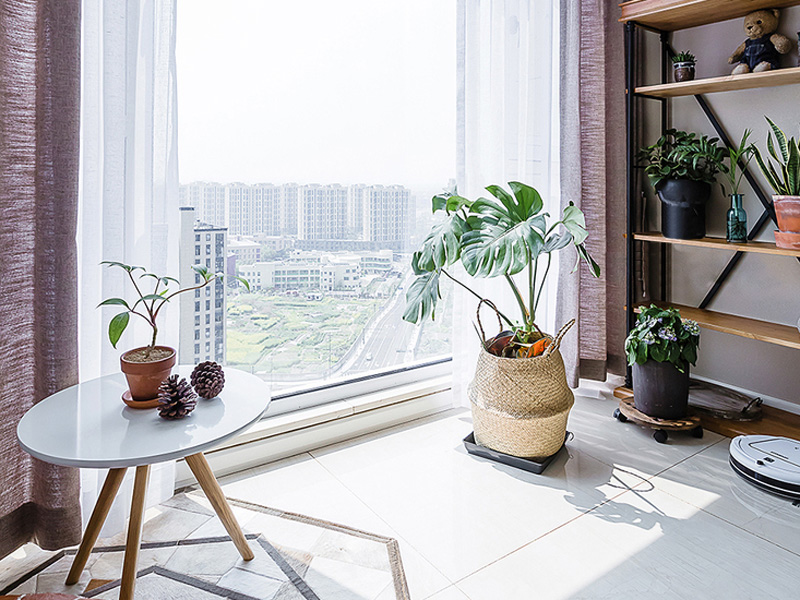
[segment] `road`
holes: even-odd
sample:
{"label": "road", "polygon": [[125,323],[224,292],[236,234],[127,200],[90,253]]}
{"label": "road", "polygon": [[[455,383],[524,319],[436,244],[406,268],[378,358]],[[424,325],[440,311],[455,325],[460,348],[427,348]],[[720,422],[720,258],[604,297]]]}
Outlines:
{"label": "road", "polygon": [[401,319],[405,308],[405,289],[397,291],[391,301],[392,305],[379,320],[365,342],[353,364],[344,374],[349,375],[389,367],[403,362],[410,343],[414,334],[415,327]]}

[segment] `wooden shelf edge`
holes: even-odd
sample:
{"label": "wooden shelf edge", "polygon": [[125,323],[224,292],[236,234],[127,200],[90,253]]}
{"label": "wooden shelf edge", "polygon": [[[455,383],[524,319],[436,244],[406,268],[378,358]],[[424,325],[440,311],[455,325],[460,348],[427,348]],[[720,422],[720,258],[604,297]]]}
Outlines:
{"label": "wooden shelf edge", "polygon": [[708,237],[690,240],[667,238],[660,232],[635,232],[633,236],[635,240],[641,241],[708,248],[721,250],[738,251],[794,257],[800,257],[800,250],[795,250],[778,248],[774,242],[754,241],[743,243],[729,243],[723,238]]}
{"label": "wooden shelf edge", "polygon": [[800,4],[799,0],[630,0],[620,4],[621,12],[620,22],[634,21],[643,25],[666,31],[673,31],[738,18],[758,9],[771,8],[783,8]]}
{"label": "wooden shelf edge", "polygon": [[730,75],[679,82],[635,87],[635,93],[657,97],[666,98],[751,89],[788,85],[800,83],[800,67],[789,67],[772,71],[734,75]]}
{"label": "wooden shelf edge", "polygon": [[[727,437],[734,437],[738,435],[772,435],[788,437],[794,439],[800,439],[800,415],[765,405],[762,408],[762,419],[755,421],[736,421],[714,417],[701,412],[701,423],[704,429],[714,432]],[[614,396],[618,398],[632,397],[633,393],[629,388],[619,387],[614,390]]]}
{"label": "wooden shelf edge", "polygon": [[[682,317],[696,321],[700,327],[711,330],[765,342],[796,349],[800,349],[800,333],[795,327],[744,317],[672,303],[654,302],[658,306],[671,306],[678,309],[681,313]],[[642,308],[641,304],[634,308],[637,312]]]}

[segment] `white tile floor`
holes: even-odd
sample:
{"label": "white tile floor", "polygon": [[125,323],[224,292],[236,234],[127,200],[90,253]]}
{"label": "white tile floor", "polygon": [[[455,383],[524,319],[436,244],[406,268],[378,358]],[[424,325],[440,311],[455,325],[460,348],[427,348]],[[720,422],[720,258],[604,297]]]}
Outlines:
{"label": "white tile floor", "polygon": [[800,507],[757,491],[736,478],[727,465],[727,439],[707,432],[703,440],[676,433],[667,445],[656,444],[649,431],[613,420],[614,400],[578,396],[568,427],[576,436],[544,475],[536,476],[467,455],[461,441],[471,430],[469,411],[456,410],[286,460],[221,480],[228,496],[325,519],[398,539],[413,600],[545,600],[563,598],[611,599],[670,598],[783,599],[800,598]]}

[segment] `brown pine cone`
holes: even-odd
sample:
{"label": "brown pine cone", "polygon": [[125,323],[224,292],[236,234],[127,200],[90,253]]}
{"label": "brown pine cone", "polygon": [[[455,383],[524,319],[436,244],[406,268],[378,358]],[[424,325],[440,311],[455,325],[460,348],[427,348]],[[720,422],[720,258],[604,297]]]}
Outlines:
{"label": "brown pine cone", "polygon": [[198,395],[206,399],[210,399],[219,395],[223,391],[225,380],[224,373],[221,366],[217,363],[212,361],[205,361],[196,366],[191,375],[191,383]]}
{"label": "brown pine cone", "polygon": [[176,374],[171,376],[160,385],[159,390],[159,415],[163,418],[171,420],[183,418],[189,414],[196,406],[196,400],[197,396],[185,378],[179,380],[179,376]]}

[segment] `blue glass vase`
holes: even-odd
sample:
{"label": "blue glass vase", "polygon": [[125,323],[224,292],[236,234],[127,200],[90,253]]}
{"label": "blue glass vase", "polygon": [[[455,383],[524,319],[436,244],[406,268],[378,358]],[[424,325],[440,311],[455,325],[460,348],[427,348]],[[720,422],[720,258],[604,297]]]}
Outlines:
{"label": "blue glass vase", "polygon": [[745,211],[742,206],[743,194],[731,194],[731,207],[727,212],[727,236],[726,238],[728,242],[747,242],[747,216]]}

